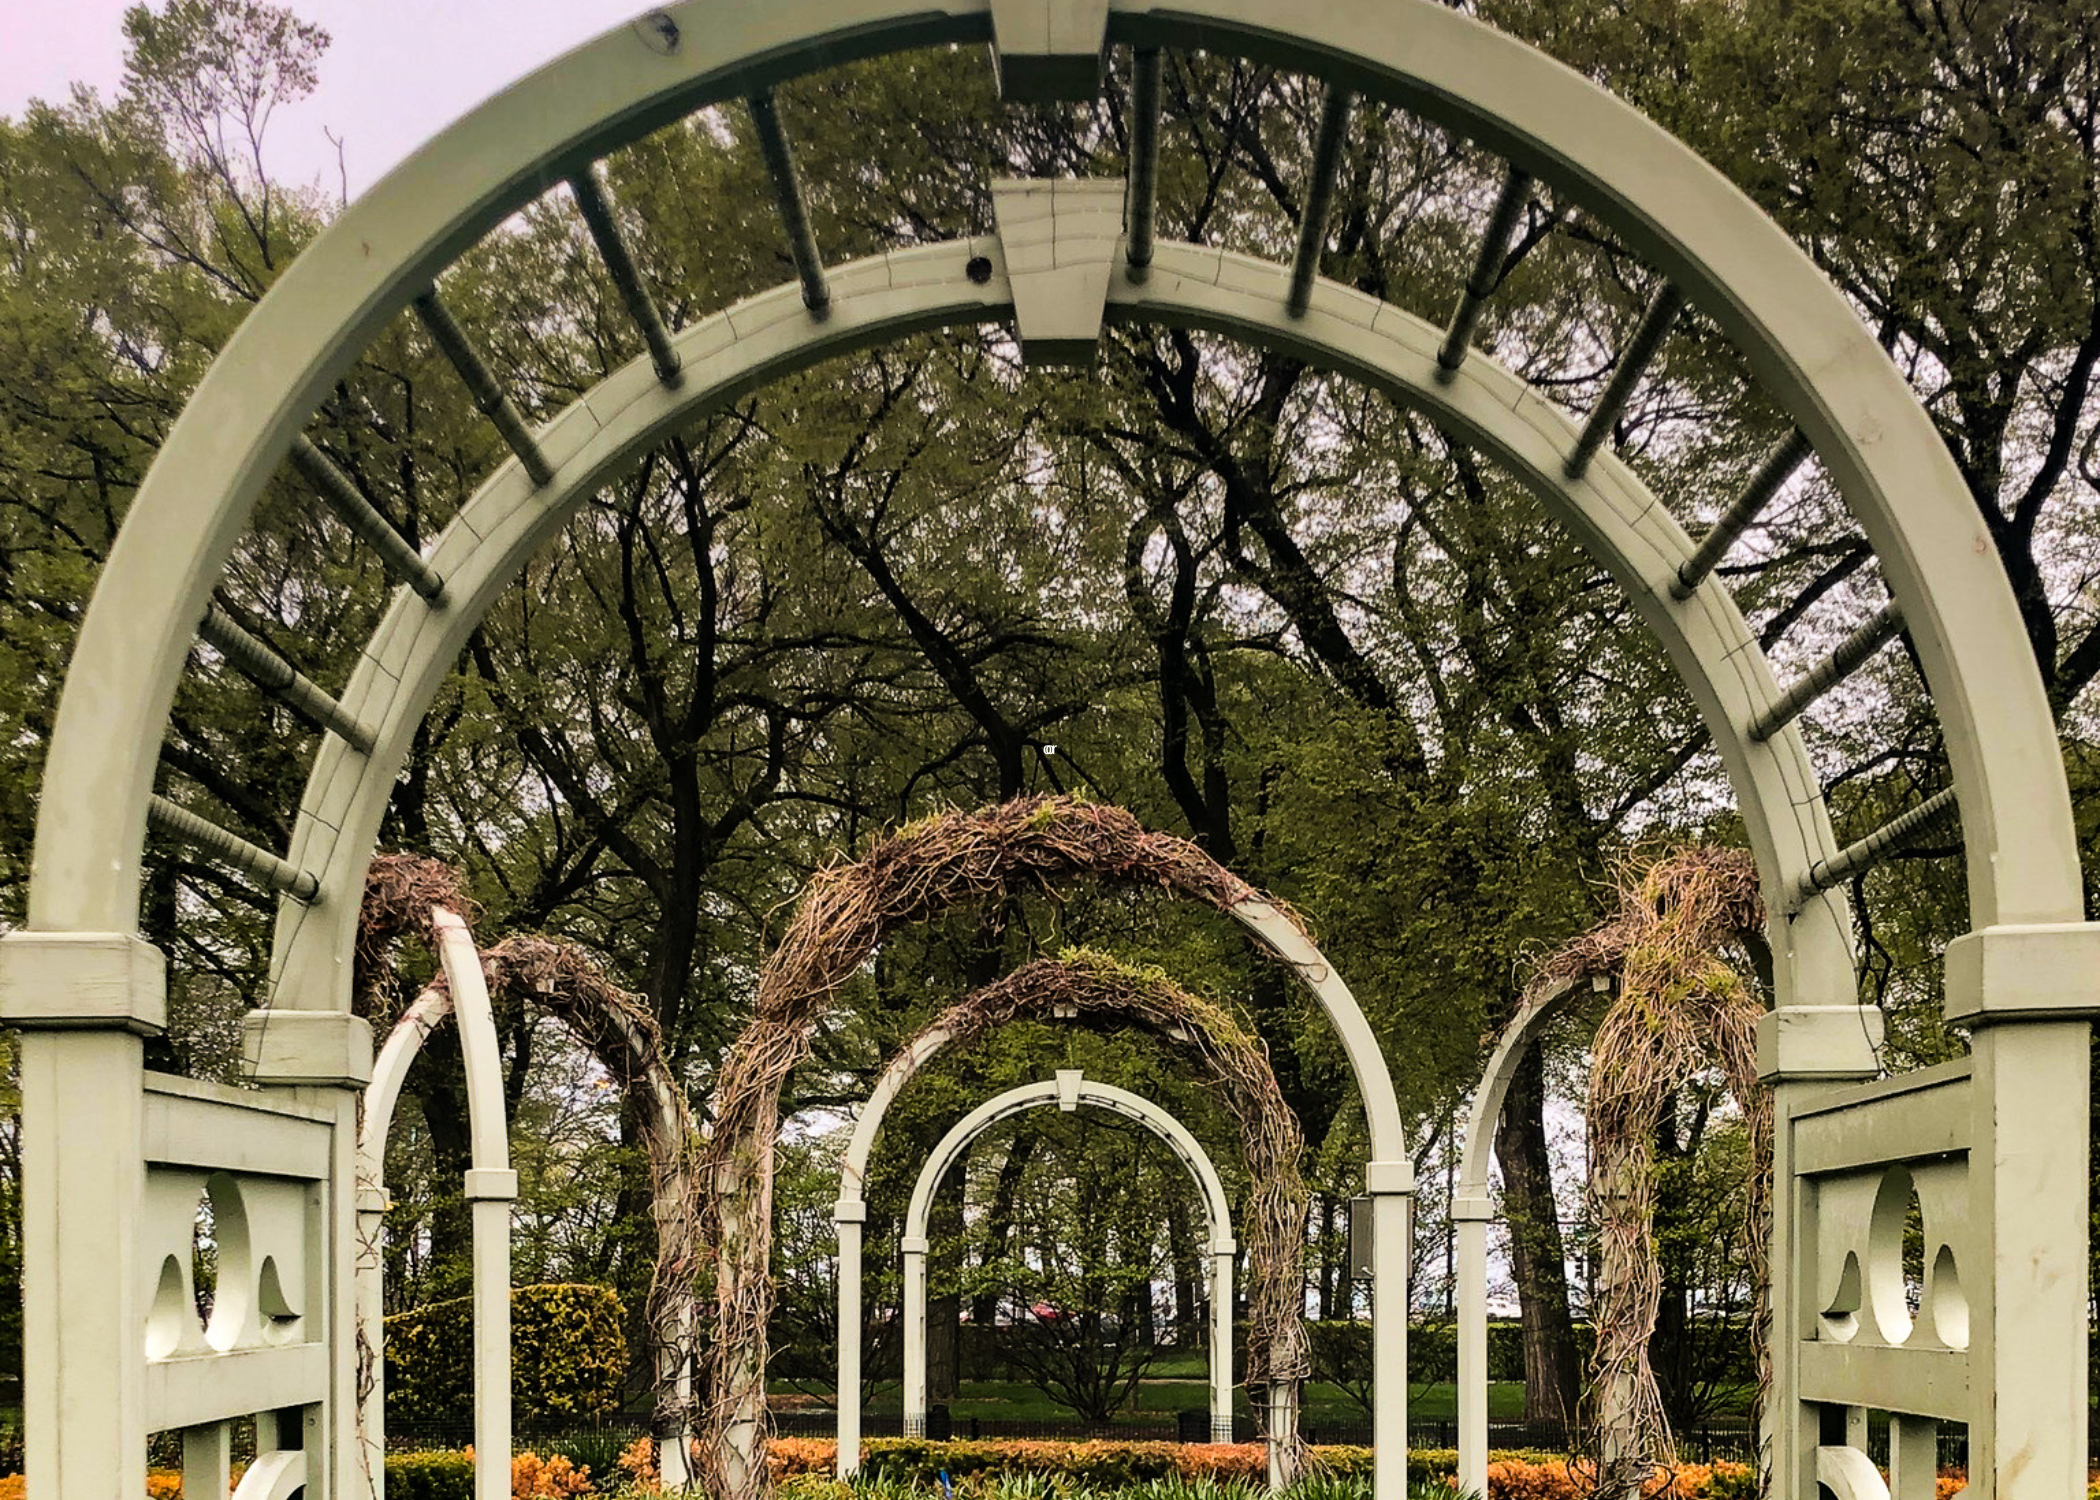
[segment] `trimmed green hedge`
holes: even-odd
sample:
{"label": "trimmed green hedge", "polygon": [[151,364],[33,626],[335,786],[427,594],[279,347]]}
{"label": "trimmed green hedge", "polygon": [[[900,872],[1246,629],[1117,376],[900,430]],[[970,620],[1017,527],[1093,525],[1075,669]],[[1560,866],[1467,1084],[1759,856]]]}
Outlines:
{"label": "trimmed green hedge", "polygon": [[[587,1423],[612,1417],[619,1410],[627,1361],[623,1304],[610,1288],[584,1284],[549,1284],[512,1289],[512,1392],[514,1408],[539,1423],[572,1419]],[[458,1421],[471,1410],[473,1386],[471,1298],[457,1298],[389,1317],[384,1320],[385,1416],[389,1426]]]}
{"label": "trimmed green hedge", "polygon": [[387,1500],[473,1500],[474,1462],[463,1451],[391,1453],[385,1463]]}

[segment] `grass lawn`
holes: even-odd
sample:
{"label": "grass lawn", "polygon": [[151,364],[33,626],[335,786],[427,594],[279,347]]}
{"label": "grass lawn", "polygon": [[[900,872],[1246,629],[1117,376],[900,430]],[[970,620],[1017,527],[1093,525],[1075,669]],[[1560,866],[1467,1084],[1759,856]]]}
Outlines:
{"label": "grass lawn", "polygon": [[[1072,1412],[1032,1385],[1019,1382],[965,1382],[950,1409],[957,1419],[1007,1420],[1049,1423],[1072,1420]],[[1117,1414],[1116,1425],[1152,1425],[1171,1418],[1173,1412],[1206,1408],[1209,1389],[1198,1358],[1192,1375],[1160,1374],[1162,1366],[1178,1366],[1182,1360],[1157,1362],[1130,1402]],[[1368,1413],[1335,1385],[1310,1381],[1304,1391],[1303,1419],[1317,1425],[1323,1422],[1353,1424],[1369,1421]],[[1412,1385],[1409,1392],[1409,1416],[1431,1420],[1449,1420],[1455,1416],[1455,1387],[1447,1383]],[[1489,1385],[1489,1409],[1491,1418],[1513,1420],[1523,1417],[1522,1383],[1497,1383]],[[900,1392],[893,1388],[878,1392],[867,1408],[873,1414],[896,1414],[901,1408]],[[1235,1410],[1243,1415],[1250,1411],[1244,1390],[1235,1391]]]}

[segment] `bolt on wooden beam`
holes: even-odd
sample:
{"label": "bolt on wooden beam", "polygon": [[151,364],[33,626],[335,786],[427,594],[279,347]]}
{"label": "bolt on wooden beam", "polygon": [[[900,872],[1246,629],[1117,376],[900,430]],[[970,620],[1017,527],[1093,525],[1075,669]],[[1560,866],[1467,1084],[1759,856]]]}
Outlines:
{"label": "bolt on wooden beam", "polygon": [[384,568],[434,607],[445,603],[444,579],[425,562],[417,550],[363,494],[351,478],[303,433],[293,440],[291,459],[326,504],[350,530],[377,553]]}
{"label": "bolt on wooden beam", "polygon": [[1797,888],[1792,905],[1795,911],[1816,895],[1836,887],[1878,864],[1882,859],[1916,842],[1938,819],[1957,806],[1956,793],[1950,786],[1828,859],[1816,863]]}
{"label": "bolt on wooden beam", "polygon": [[1797,429],[1780,439],[1767,453],[1738,498],[1701,539],[1690,558],[1680,565],[1671,587],[1672,597],[1680,602],[1690,598],[1743,533],[1814,449],[1805,435]]}
{"label": "bolt on wooden beam", "polygon": [[1652,296],[1598,404],[1590,414],[1563,468],[1569,480],[1580,479],[1609,434],[1645,371],[1659,349],[1681,307],[1684,295],[1674,284],[1666,282]]}
{"label": "bolt on wooden beam", "polygon": [[245,675],[311,723],[336,734],[361,754],[369,754],[374,744],[373,731],[350,715],[341,704],[244,628],[217,604],[210,605],[200,624],[199,635]]}
{"label": "bolt on wooden beam", "polygon": [[1132,55],[1132,86],[1130,110],[1131,159],[1126,217],[1126,264],[1132,281],[1142,281],[1148,273],[1154,254],[1162,77],[1162,58],[1160,48],[1136,48]]}
{"label": "bolt on wooden beam", "polygon": [[1890,601],[1868,621],[1845,638],[1826,658],[1785,690],[1777,701],[1754,720],[1749,731],[1752,740],[1762,743],[1769,739],[1819,698],[1847,678],[1903,628],[1899,606]]}
{"label": "bolt on wooden beam", "polygon": [[1297,249],[1293,263],[1286,307],[1292,317],[1301,317],[1308,308],[1312,285],[1318,273],[1338,169],[1353,101],[1350,90],[1331,83],[1327,89],[1300,221]]}
{"label": "bolt on wooden beam", "polygon": [[778,212],[789,238],[791,253],[802,288],[804,305],[813,313],[820,313],[829,306],[830,294],[810,223],[800,176],[771,90],[752,95],[747,102],[757,132],[761,151],[774,187]]}
{"label": "bolt on wooden beam", "polygon": [[277,893],[310,904],[319,896],[319,883],[313,875],[193,813],[162,796],[154,795],[148,805],[148,821],[154,828],[201,851],[220,862],[249,874]]}

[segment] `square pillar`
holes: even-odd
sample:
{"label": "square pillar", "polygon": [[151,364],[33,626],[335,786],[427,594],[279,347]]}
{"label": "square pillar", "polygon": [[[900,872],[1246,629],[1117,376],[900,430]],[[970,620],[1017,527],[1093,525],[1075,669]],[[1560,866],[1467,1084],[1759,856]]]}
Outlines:
{"label": "square pillar", "polygon": [[137,1263],[145,1205],[143,1039],[165,1029],[165,960],[157,949],[130,934],[71,934],[18,931],[0,940],[0,1020],[21,1030],[25,1458],[31,1500],[87,1500],[144,1493],[146,1467],[145,1328],[147,1279]]}

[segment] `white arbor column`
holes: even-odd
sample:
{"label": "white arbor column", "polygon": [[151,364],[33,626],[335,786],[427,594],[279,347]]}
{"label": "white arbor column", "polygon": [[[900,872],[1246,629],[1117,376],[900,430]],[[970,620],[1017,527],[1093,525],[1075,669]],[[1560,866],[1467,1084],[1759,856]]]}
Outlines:
{"label": "white arbor column", "polygon": [[144,1203],[143,1038],[165,1029],[165,961],[157,949],[131,935],[17,933],[0,940],[0,1019],[23,1030],[18,1043],[22,1120],[25,1453],[30,1494],[37,1500],[144,1492],[147,1407],[142,1336],[148,1298],[135,1267]]}
{"label": "white arbor column", "polygon": [[835,1205],[833,1218],[838,1238],[838,1347],[836,1399],[836,1474],[843,1481],[859,1468],[863,1335],[862,1257],[866,1206],[863,1200],[842,1198]]}
{"label": "white arbor column", "polygon": [[1211,1442],[1230,1443],[1233,1435],[1232,1324],[1234,1305],[1234,1266],[1236,1258],[1236,1244],[1229,1238],[1221,1242],[1214,1239],[1211,1252],[1212,1268],[1210,1291],[1211,1312],[1209,1361],[1211,1401]]}
{"label": "white arbor column", "polygon": [[510,1264],[511,1206],[517,1195],[517,1174],[510,1170],[473,1169],[465,1173],[465,1196],[471,1204],[473,1315],[472,1346],[474,1369],[475,1500],[511,1500],[511,1303]]}
{"label": "white arbor column", "polygon": [[387,1198],[384,1185],[360,1180],[357,1196],[357,1239],[352,1262],[357,1318],[356,1332],[364,1347],[359,1356],[367,1371],[359,1387],[358,1427],[360,1448],[361,1500],[383,1500],[385,1491],[384,1374],[383,1236]]}
{"label": "white arbor column", "polygon": [[1971,1027],[1971,1059],[1977,1104],[1969,1155],[1970,1221],[1981,1230],[1980,1275],[1965,1277],[1969,1320],[1970,1379],[1993,1396],[1994,1421],[1970,1424],[1969,1473],[1980,1500],[2075,1493],[2086,1482],[2088,1405],[2085,1386],[2088,1291],[2089,1074],[2092,1022],[2100,1003],[2100,923],[1985,928],[1950,942],[1945,959],[1945,1012],[1949,1022]]}
{"label": "white arbor column", "polygon": [[1457,1480],[1460,1491],[1483,1496],[1487,1493],[1488,1411],[1486,1260],[1488,1223],[1493,1207],[1485,1198],[1457,1198],[1451,1211],[1456,1233],[1458,1339],[1457,1358],[1458,1456]]}
{"label": "white arbor column", "polygon": [[385,1492],[384,1377],[384,1258],[385,1214],[389,1201],[384,1178],[385,1147],[400,1093],[409,1070],[431,1031],[452,1013],[452,1000],[447,990],[432,987],[417,997],[391,1031],[373,1066],[364,1094],[356,1147],[356,1238],[351,1263],[360,1362],[366,1367],[359,1385],[356,1418],[360,1444],[361,1496],[382,1500]]}
{"label": "white arbor column", "polygon": [[923,1236],[906,1236],[901,1243],[903,1266],[904,1366],[903,1427],[905,1436],[924,1436],[926,1428],[927,1404],[926,1362],[926,1259],[929,1241]]}
{"label": "white arbor column", "polygon": [[1381,1500],[1397,1500],[1407,1492],[1407,1342],[1409,1299],[1408,1279],[1413,1183],[1412,1163],[1404,1159],[1367,1162],[1365,1175],[1366,1191],[1372,1201],[1373,1420],[1374,1494]]}

